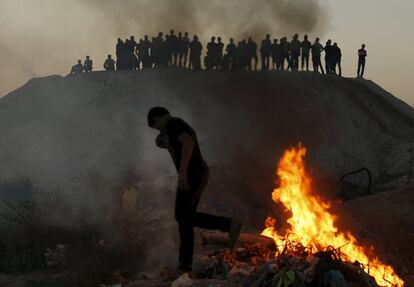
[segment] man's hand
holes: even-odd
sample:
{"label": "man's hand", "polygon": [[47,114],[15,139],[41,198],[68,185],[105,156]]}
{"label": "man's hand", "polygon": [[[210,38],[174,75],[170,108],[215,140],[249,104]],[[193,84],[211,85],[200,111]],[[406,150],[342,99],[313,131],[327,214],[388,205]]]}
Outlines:
{"label": "man's hand", "polygon": [[179,190],[184,191],[189,190],[188,177],[187,173],[186,171],[182,171],[181,173],[180,171],[178,185]]}

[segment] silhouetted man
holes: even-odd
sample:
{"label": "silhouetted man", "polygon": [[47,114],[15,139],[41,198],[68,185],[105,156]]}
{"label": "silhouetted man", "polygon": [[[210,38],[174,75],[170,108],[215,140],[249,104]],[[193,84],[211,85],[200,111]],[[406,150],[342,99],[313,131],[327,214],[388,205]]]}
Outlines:
{"label": "silhouetted man", "polygon": [[183,42],[184,40],[184,52],[183,50],[184,55],[184,59],[183,66],[186,67],[187,67],[187,60],[189,51],[190,41],[189,37],[187,36],[189,35],[188,32],[185,32]]}
{"label": "silhouetted man", "polygon": [[207,71],[208,70],[213,69],[214,65],[215,64],[218,52],[217,49],[217,45],[215,41],[215,36],[211,37],[211,41],[207,44],[207,52],[204,63]]}
{"label": "silhouetted man", "polygon": [[250,58],[248,49],[247,42],[244,38],[240,43],[239,47],[238,48],[240,56],[240,67],[242,70],[246,70],[248,67]]}
{"label": "silhouetted man", "polygon": [[115,61],[113,60],[111,55],[109,54],[106,59],[103,66],[106,71],[114,71],[115,69]]}
{"label": "silhouetted man", "polygon": [[221,37],[219,37],[217,38],[216,49],[216,53],[217,53],[216,57],[215,62],[214,64],[217,69],[220,67],[222,58],[223,57],[224,43],[222,41]]}
{"label": "silhouetted man", "polygon": [[174,33],[174,30],[171,30],[170,33],[168,40],[168,45],[170,52],[170,60],[171,66],[177,66],[178,58],[178,44],[177,37]]}
{"label": "silhouetted man", "polygon": [[80,74],[82,74],[84,70],[83,68],[82,61],[80,60],[78,60],[76,65],[72,66],[70,74],[72,76]]}
{"label": "silhouetted man", "polygon": [[329,39],[326,43],[325,48],[324,46],[325,56],[325,69],[327,74],[333,74],[333,69],[332,71],[333,65],[333,48],[331,44],[331,40]]}
{"label": "silhouetted man", "polygon": [[125,54],[125,45],[123,41],[119,38],[118,39],[116,47],[116,53],[117,61],[116,59],[117,70],[124,70]]}
{"label": "silhouetted man", "polygon": [[306,35],[305,34],[304,39],[301,44],[302,53],[301,62],[301,68],[303,72],[305,65],[306,67],[306,71],[309,71],[309,56],[312,46],[311,42],[308,39],[308,35]]}
{"label": "silhouetted man", "polygon": [[324,49],[322,45],[320,44],[319,39],[320,38],[316,38],[311,50],[312,54],[312,59],[314,72],[318,72],[320,67],[322,74],[324,74],[324,70],[323,67],[321,63],[321,53],[323,50]]}
{"label": "silhouetted man", "polygon": [[168,149],[175,166],[178,173],[178,185],[176,194],[175,211],[175,217],[178,224],[180,241],[179,254],[179,272],[191,272],[192,268],[194,241],[194,227],[212,230],[219,230],[223,232],[229,232],[229,236],[230,242],[229,247],[233,250],[237,242],[240,232],[241,224],[238,220],[197,212],[197,208],[200,198],[209,178],[209,169],[202,156],[197,137],[195,132],[192,127],[180,118],[172,117],[168,111],[162,107],[153,107],[148,113],[148,126],[161,131],[156,140],[157,147]]}
{"label": "silhouetted man", "polygon": [[227,45],[226,50],[228,58],[229,64],[229,68],[230,70],[234,70],[235,69],[236,53],[236,46],[235,46],[233,38],[230,38],[230,43]]}
{"label": "silhouetted man", "polygon": [[198,39],[197,35],[194,35],[193,40],[190,44],[190,69],[195,70],[201,70],[201,59],[202,45]]}
{"label": "silhouetted man", "polygon": [[365,44],[362,44],[361,49],[358,50],[358,64],[357,77],[363,78],[363,77],[365,66],[367,54],[367,52],[365,49]]}
{"label": "silhouetted man", "polygon": [[254,60],[254,69],[256,72],[257,68],[258,59],[257,52],[257,44],[253,41],[251,37],[249,37],[246,46],[246,50],[248,61],[247,67],[249,71],[252,70],[252,60]]}
{"label": "silhouetted man", "polygon": [[333,45],[332,49],[333,55],[333,74],[336,74],[336,67],[338,67],[338,74],[340,77],[342,72],[341,69],[341,56],[342,58],[341,50],[337,45],[336,41]]}
{"label": "silhouetted man", "polygon": [[163,33],[161,32],[159,32],[158,36],[154,39],[151,51],[151,54],[153,58],[154,64],[157,68],[158,67],[162,66],[162,52],[164,40],[163,39]]}
{"label": "silhouetted man", "polygon": [[261,58],[262,70],[266,70],[269,68],[269,64],[271,49],[271,43],[270,36],[271,35],[267,34],[265,39],[263,40],[262,40],[260,52],[261,52]]}
{"label": "silhouetted man", "polygon": [[188,34],[186,31],[183,38],[181,31],[178,35],[178,42],[179,50],[178,48],[179,58],[179,66],[182,67],[186,67],[188,51],[189,49],[189,43]]}
{"label": "silhouetted man", "polygon": [[178,59],[178,66],[181,67],[182,67],[183,51],[183,36],[182,32],[179,32],[177,36],[176,43],[177,47]]}
{"label": "silhouetted man", "polygon": [[127,54],[128,70],[139,70],[139,62],[137,58],[135,53],[137,45],[137,43],[135,40],[134,36],[130,36],[130,38],[126,44]]}
{"label": "silhouetted man", "polygon": [[282,70],[284,70],[285,64],[285,60],[288,64],[287,70],[289,70],[289,68],[291,68],[290,50],[290,43],[288,42],[286,37],[283,37],[281,40],[281,44],[283,56],[282,66]]}
{"label": "silhouetted man", "polygon": [[83,68],[85,72],[91,72],[93,68],[93,64],[92,61],[89,56],[86,56],[86,59],[84,61]]}
{"label": "silhouetted man", "polygon": [[148,35],[145,35],[142,44],[142,59],[143,67],[146,68],[151,68],[153,63],[150,53],[152,44],[149,40],[149,39]]}
{"label": "silhouetted man", "polygon": [[293,71],[298,71],[299,65],[299,59],[300,55],[301,43],[298,39],[298,34],[295,34],[291,42],[290,47],[291,65],[292,72]]}
{"label": "silhouetted man", "polygon": [[271,47],[271,53],[273,64],[273,68],[276,70],[282,70],[283,56],[281,45],[281,44],[278,43],[278,39],[274,39],[273,43]]}

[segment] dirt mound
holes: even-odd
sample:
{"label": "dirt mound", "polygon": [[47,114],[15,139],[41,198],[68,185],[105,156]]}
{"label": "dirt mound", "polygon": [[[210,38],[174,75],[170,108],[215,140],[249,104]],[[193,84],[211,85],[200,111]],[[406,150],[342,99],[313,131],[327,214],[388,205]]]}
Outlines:
{"label": "dirt mound", "polygon": [[[149,255],[171,252],[176,241],[176,233],[172,213],[175,183],[175,171],[167,153],[157,149],[154,143],[156,132],[147,127],[146,115],[151,106],[166,106],[173,115],[186,119],[197,131],[204,156],[212,170],[210,183],[202,202],[201,208],[227,215],[237,214],[247,222],[247,226],[260,228],[269,209],[270,193],[274,186],[274,170],[278,159],[286,148],[301,141],[308,149],[307,161],[317,174],[325,176],[335,183],[326,187],[332,193],[337,192],[335,180],[345,173],[366,166],[373,174],[374,192],[402,186],[413,180],[413,156],[414,110],[370,81],[343,78],[312,73],[242,72],[227,73],[165,69],[135,72],[95,72],[73,77],[53,76],[35,79],[0,100],[0,183],[3,192],[23,197],[35,195],[37,190],[47,191],[47,197],[59,195],[57,201],[64,201],[68,208],[58,208],[56,217],[63,221],[81,212],[83,221],[98,221],[110,212],[115,193],[131,188],[135,193],[134,203],[138,208],[140,217],[147,222],[145,231],[156,241],[160,240],[165,249],[148,250]],[[162,230],[171,230],[171,236],[161,237]],[[366,179],[355,177],[354,181],[363,185]],[[22,180],[30,183],[22,186]]]}

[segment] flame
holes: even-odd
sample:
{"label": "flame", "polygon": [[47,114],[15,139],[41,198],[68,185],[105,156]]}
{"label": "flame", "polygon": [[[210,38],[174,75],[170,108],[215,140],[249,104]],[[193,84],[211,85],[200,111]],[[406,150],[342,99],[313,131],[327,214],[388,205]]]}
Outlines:
{"label": "flame", "polygon": [[303,159],[306,153],[306,149],[299,144],[297,148],[287,149],[278,163],[277,174],[280,179],[280,184],[278,188],[274,189],[272,196],[273,201],[277,203],[281,203],[290,211],[292,215],[287,221],[290,225],[290,229],[285,231],[289,236],[284,236],[278,235],[275,229],[275,219],[270,217],[266,219],[265,226],[262,235],[273,238],[278,247],[285,246],[288,240],[298,242],[303,246],[308,247],[312,253],[323,250],[329,247],[340,248],[342,260],[349,262],[358,262],[364,266],[365,271],[375,278],[376,282],[381,286],[404,286],[404,282],[395,272],[392,267],[382,263],[377,257],[370,258],[367,251],[350,232],[339,231],[335,223],[336,216],[329,212],[330,204],[324,201],[312,192],[311,183],[311,178],[307,173]]}

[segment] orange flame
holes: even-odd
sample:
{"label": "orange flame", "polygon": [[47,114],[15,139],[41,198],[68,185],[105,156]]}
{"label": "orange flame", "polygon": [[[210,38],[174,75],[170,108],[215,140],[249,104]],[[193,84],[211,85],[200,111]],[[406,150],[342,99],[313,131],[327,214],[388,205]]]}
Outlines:
{"label": "orange flame", "polygon": [[[293,240],[308,248],[313,252],[319,251],[331,246],[335,248],[340,248],[342,259],[348,262],[358,262],[364,265],[365,271],[375,278],[376,282],[381,286],[404,286],[404,282],[395,272],[392,267],[384,264],[376,257],[370,258],[364,248],[350,232],[345,232],[339,231],[335,224],[335,216],[328,211],[330,204],[324,201],[312,192],[311,183],[311,178],[307,173],[303,159],[306,153],[306,149],[300,145],[296,148],[287,149],[278,164],[277,174],[280,179],[280,186],[273,191],[272,196],[273,201],[277,203],[281,203],[290,211],[292,215],[287,221],[290,225],[289,236],[289,240]],[[275,219],[268,217],[265,224],[266,228],[261,234],[274,239],[277,246],[284,246],[288,239],[277,234],[274,227]]]}

